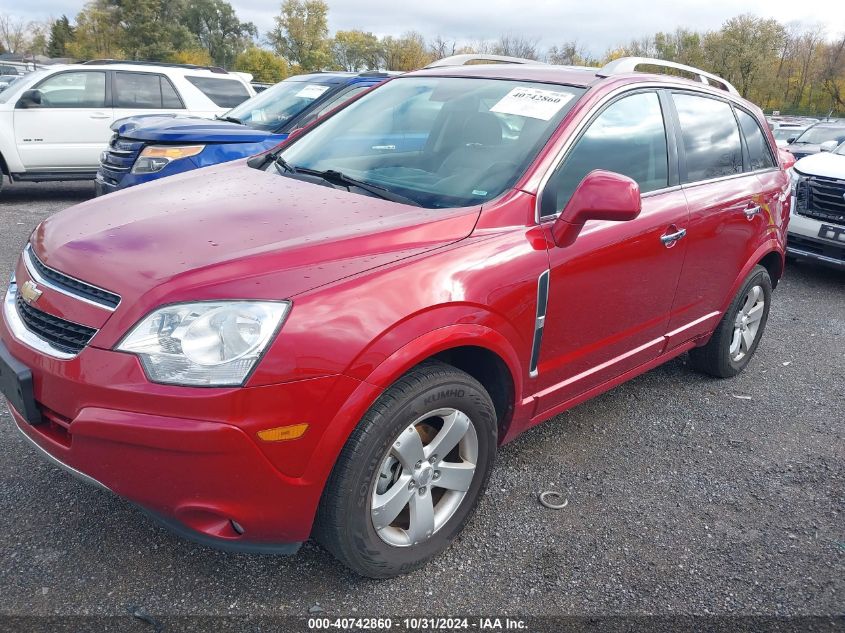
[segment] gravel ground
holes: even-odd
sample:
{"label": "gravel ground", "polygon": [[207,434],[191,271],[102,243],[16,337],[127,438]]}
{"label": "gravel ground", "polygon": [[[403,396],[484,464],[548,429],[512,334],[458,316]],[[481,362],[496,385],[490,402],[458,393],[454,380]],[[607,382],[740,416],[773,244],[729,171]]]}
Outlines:
{"label": "gravel ground", "polygon": [[[293,558],[225,554],[180,540],[149,521],[129,503],[80,483],[42,461],[21,439],[4,409],[0,416],[0,614],[124,615],[129,604],[159,615],[306,615],[317,602],[328,615],[475,614],[566,615],[631,614],[842,615],[845,602],[845,414],[845,274],[804,264],[792,264],[777,291],[764,340],[748,370],[736,379],[720,381],[692,373],[683,356],[536,428],[501,450],[488,492],[464,534],[446,554],[419,572],[386,582],[363,580],[347,572],[317,546],[309,543]],[[94,194],[89,184],[7,186],[0,195],[0,275],[6,277],[32,228],[41,218]],[[537,504],[537,493],[548,488],[563,491],[571,502],[564,510],[550,511]]]}

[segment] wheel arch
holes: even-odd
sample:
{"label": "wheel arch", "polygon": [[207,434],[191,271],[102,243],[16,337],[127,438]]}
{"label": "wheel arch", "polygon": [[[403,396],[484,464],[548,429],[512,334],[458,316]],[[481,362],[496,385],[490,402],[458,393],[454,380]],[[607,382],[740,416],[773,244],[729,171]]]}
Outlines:
{"label": "wheel arch", "polygon": [[756,265],[761,265],[766,268],[772,281],[772,285],[773,289],[777,287],[779,280],[782,276],[784,271],[784,258],[782,254],[776,250],[772,250],[759,259]]}
{"label": "wheel arch", "polygon": [[325,483],[342,449],[366,412],[383,392],[401,376],[414,367],[433,359],[449,364],[472,375],[488,390],[498,413],[502,411],[503,417],[498,420],[500,442],[511,422],[522,387],[519,357],[505,336],[488,327],[476,324],[457,324],[437,329],[422,335],[398,349],[375,368],[351,395],[346,404],[329,425],[313,452],[315,458],[310,461],[302,477],[304,481]]}

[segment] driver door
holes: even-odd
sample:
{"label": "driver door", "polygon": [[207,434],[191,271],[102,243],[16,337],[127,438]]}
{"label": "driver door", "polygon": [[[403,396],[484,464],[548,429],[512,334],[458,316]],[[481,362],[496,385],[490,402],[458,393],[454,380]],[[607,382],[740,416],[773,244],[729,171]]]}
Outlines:
{"label": "driver door", "polygon": [[[542,192],[541,222],[548,235],[550,266],[546,318],[536,373],[537,413],[541,414],[659,356],[665,345],[665,335],[686,251],[686,239],[666,240],[686,228],[688,215],[685,198],[677,183],[677,161],[673,133],[668,133],[657,91],[642,91],[622,95],[594,116],[561,165],[555,171]],[[564,248],[554,247],[550,232],[556,214],[563,209],[581,179],[596,168],[627,175],[639,183],[642,196],[642,211],[636,219],[626,222],[588,221],[574,243]]]}
{"label": "driver door", "polygon": [[25,103],[19,100],[13,115],[14,137],[20,158],[27,171],[96,171],[100,153],[106,147],[111,134],[110,126],[114,117],[110,102],[107,98],[106,75],[104,71],[79,71],[63,72],[52,75],[33,87],[41,93],[41,103]]}

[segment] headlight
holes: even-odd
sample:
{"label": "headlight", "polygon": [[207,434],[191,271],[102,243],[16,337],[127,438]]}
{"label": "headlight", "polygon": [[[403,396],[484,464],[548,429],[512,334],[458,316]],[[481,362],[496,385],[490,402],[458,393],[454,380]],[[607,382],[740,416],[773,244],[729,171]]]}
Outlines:
{"label": "headlight", "polygon": [[192,145],[190,146],[146,146],[142,151],[132,168],[130,173],[139,174],[145,174],[158,172],[165,168],[171,161],[194,156],[203,151],[205,145]]}
{"label": "headlight", "polygon": [[279,328],[290,308],[290,302],[226,301],[175,304],[157,309],[144,318],[117,346],[116,350],[132,353],[138,356],[149,379],[154,382],[179,385],[224,386],[240,385],[245,381]]}

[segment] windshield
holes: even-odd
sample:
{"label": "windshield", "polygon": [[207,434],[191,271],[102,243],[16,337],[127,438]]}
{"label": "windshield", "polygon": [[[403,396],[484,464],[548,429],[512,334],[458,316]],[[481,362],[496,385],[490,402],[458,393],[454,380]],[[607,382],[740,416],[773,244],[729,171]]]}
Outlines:
{"label": "windshield", "polygon": [[222,116],[237,119],[244,124],[253,128],[270,131],[275,130],[297,115],[319,98],[332,89],[331,85],[312,83],[305,81],[283,81],[267,89],[242,103]]}
{"label": "windshield", "polygon": [[423,207],[436,208],[471,206],[494,198],[513,185],[584,90],[569,86],[507,80],[431,77],[406,77],[390,81],[375,89],[302,136],[282,152],[281,157],[292,168],[337,172],[403,197]]}
{"label": "windshield", "polygon": [[791,138],[796,138],[802,133],[803,129],[801,128],[778,128],[772,131],[773,135],[776,140],[787,140]]}
{"label": "windshield", "polygon": [[815,126],[808,129],[796,139],[795,143],[804,144],[820,144],[832,140],[838,143],[845,141],[845,126]]}

